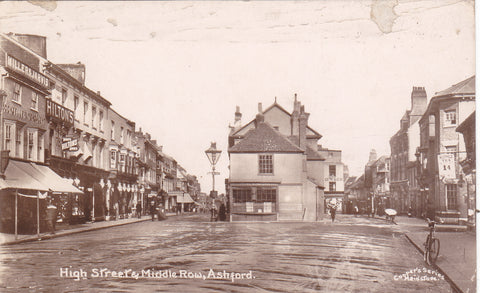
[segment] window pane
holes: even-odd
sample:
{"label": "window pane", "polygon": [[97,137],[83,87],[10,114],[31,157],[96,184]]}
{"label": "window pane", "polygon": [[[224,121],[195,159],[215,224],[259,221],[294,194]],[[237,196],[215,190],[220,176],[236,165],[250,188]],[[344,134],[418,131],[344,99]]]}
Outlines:
{"label": "window pane", "polygon": [[273,172],[273,156],[271,155],[259,155],[259,173],[262,174],[272,174]]}

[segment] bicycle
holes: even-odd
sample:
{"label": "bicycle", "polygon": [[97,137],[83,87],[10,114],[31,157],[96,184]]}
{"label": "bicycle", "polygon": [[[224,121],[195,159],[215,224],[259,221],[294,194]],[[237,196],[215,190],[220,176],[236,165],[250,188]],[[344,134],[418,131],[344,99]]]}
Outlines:
{"label": "bicycle", "polygon": [[424,244],[425,248],[424,253],[424,262],[425,260],[428,265],[434,265],[438,257],[440,248],[440,242],[438,238],[435,238],[435,221],[433,221],[427,218],[429,230],[429,233]]}

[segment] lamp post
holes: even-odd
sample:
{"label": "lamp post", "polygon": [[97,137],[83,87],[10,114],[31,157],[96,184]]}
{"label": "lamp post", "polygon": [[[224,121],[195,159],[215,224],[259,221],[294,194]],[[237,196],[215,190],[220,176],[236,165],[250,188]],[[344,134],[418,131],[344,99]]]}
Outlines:
{"label": "lamp post", "polygon": [[212,173],[211,171],[212,177],[212,195],[216,194],[215,193],[215,175],[219,175],[220,173],[219,172],[215,172],[215,166],[219,159],[222,151],[216,149],[216,142],[211,142],[211,144],[210,148],[205,151],[206,154],[211,164],[212,168]]}

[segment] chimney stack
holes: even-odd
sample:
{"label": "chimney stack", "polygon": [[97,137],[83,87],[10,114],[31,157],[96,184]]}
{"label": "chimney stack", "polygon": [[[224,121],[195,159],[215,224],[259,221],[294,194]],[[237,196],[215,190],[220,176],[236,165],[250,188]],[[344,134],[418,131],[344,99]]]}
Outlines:
{"label": "chimney stack", "polygon": [[416,87],[414,86],[412,90],[411,97],[411,115],[422,115],[425,111],[427,107],[427,95],[424,87]]}
{"label": "chimney stack", "polygon": [[372,162],[376,160],[377,160],[377,154],[375,149],[373,149],[370,151],[369,160],[368,162]]}
{"label": "chimney stack", "polygon": [[306,131],[308,123],[308,119],[310,114],[305,112],[305,110],[303,104],[300,108],[299,125],[299,144],[298,144],[301,149],[305,150],[307,145]]}
{"label": "chimney stack", "polygon": [[264,121],[264,117],[262,109],[262,103],[258,103],[258,114],[256,116],[255,123],[255,127],[258,127],[260,123],[263,123]]}
{"label": "chimney stack", "polygon": [[299,121],[298,121],[300,114],[300,103],[301,102],[297,101],[297,95],[295,92],[294,99],[294,104],[293,111],[291,117],[291,135],[294,136],[298,136],[299,134]]}

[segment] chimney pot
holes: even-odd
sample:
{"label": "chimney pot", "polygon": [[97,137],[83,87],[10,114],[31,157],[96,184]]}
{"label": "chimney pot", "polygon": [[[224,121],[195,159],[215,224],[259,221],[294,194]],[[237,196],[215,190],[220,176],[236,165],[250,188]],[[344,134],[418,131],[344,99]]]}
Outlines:
{"label": "chimney pot", "polygon": [[262,113],[263,112],[262,109],[262,103],[258,103],[258,113]]}

